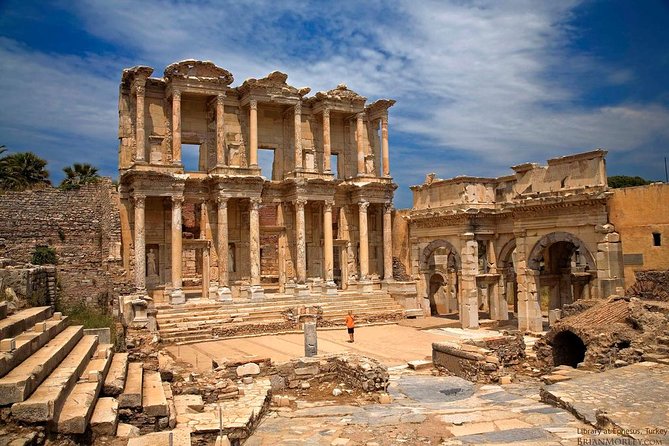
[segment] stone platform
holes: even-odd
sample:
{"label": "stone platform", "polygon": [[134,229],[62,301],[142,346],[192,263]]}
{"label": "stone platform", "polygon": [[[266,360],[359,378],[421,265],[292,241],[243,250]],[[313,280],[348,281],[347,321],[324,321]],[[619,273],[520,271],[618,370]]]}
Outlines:
{"label": "stone platform", "polygon": [[608,429],[626,430],[627,436],[643,441],[654,440],[669,443],[669,366],[652,362],[644,362],[599,373],[585,375],[544,387],[541,392],[542,401],[567,409],[579,418],[604,431]]}

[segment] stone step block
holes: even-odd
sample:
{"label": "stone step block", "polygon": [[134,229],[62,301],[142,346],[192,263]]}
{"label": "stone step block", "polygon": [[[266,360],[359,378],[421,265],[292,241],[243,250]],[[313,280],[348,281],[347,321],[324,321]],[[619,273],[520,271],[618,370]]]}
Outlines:
{"label": "stone step block", "polygon": [[25,400],[70,352],[83,336],[83,326],[72,326],[66,328],[44,346],[0,379],[0,405],[7,405]]}
{"label": "stone step block", "polygon": [[46,321],[46,330],[42,332],[27,331],[20,334],[14,338],[15,342],[15,349],[10,352],[4,352],[0,353],[0,378],[22,362],[61,332],[68,326],[67,317],[57,319],[55,315]]}
{"label": "stone step block", "polygon": [[90,361],[78,383],[74,387],[68,396],[55,423],[57,432],[67,434],[84,434],[92,416],[107,373],[111,364],[111,351],[113,347],[111,344],[103,344],[98,347],[94,358]]}
{"label": "stone step block", "polygon": [[103,397],[98,399],[90,421],[91,430],[96,435],[102,436],[100,435],[112,436],[116,435],[116,431],[118,423],[118,402],[115,398],[109,397]]}
{"label": "stone step block", "polygon": [[142,405],[144,414],[151,417],[163,417],[168,416],[168,406],[159,372],[146,370],[144,374]]}
{"label": "stone step block", "polygon": [[123,392],[119,397],[119,408],[138,408],[142,406],[143,374],[143,363],[139,362],[133,362],[128,364],[125,386]]}
{"label": "stone step block", "polygon": [[125,386],[126,377],[128,366],[128,353],[115,353],[113,356],[109,372],[104,382],[103,393],[106,396],[111,396],[115,397],[121,394]]}
{"label": "stone step block", "polygon": [[160,432],[156,432],[133,438],[128,439],[127,446],[191,446],[191,439],[190,437],[191,433],[190,429],[184,428],[179,428],[171,431]]}
{"label": "stone step block", "polygon": [[66,397],[86,368],[98,344],[97,336],[84,336],[61,363],[42,383],[29,398],[12,406],[12,414],[14,418],[23,422],[32,423],[47,422],[52,420],[57,412],[61,409]]}
{"label": "stone step block", "polygon": [[34,327],[36,323],[43,321],[51,317],[52,311],[51,307],[47,306],[42,307],[33,307],[22,310],[14,314],[0,320],[0,339],[10,338],[15,336]]}

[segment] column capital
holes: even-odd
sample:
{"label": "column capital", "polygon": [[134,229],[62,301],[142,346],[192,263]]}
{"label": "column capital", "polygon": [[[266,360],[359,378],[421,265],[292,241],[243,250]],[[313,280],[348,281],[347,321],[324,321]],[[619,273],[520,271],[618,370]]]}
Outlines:
{"label": "column capital", "polygon": [[217,100],[217,105],[224,105],[224,101],[226,97],[226,94],[224,93],[220,93],[217,95],[216,102]]}
{"label": "column capital", "polygon": [[137,208],[144,208],[145,204],[146,196],[145,194],[133,194],[132,198],[134,206]]}
{"label": "column capital", "polygon": [[365,200],[361,200],[358,204],[359,208],[360,211],[364,211],[366,212],[370,204],[369,202]]}
{"label": "column capital", "polygon": [[255,99],[250,99],[249,104],[249,105],[252,110],[257,110],[257,100]]}
{"label": "column capital", "polygon": [[331,212],[335,202],[334,200],[325,200],[324,203],[324,207],[326,212]]}
{"label": "column capital", "polygon": [[330,108],[324,108],[323,111],[323,115],[324,119],[329,119],[330,117]]}
{"label": "column capital", "polygon": [[293,201],[294,205],[299,209],[300,207],[302,210],[307,203],[307,199],[303,198],[297,198],[297,199]]}
{"label": "column capital", "polygon": [[173,100],[180,100],[181,98],[181,90],[177,89],[173,89],[172,92]]}
{"label": "column capital", "polygon": [[380,118],[380,119],[382,126],[386,126],[387,128],[388,122],[388,115],[387,110]]}
{"label": "column capital", "polygon": [[262,199],[259,197],[251,197],[250,200],[252,210],[253,210],[257,211],[259,208],[262,202]]}
{"label": "column capital", "polygon": [[137,96],[144,95],[145,91],[145,86],[141,84],[137,84],[135,87],[135,91]]}
{"label": "column capital", "polygon": [[384,213],[392,213],[392,212],[394,209],[393,203],[391,202],[386,202],[388,203],[384,203]]}
{"label": "column capital", "polygon": [[300,100],[295,104],[294,109],[295,113],[297,114],[301,114],[302,105]]}
{"label": "column capital", "polygon": [[172,195],[171,198],[172,204],[175,206],[181,206],[184,201],[184,197],[181,195]]}
{"label": "column capital", "polygon": [[216,199],[216,202],[219,208],[227,208],[227,206],[229,198],[227,197],[218,196]]}

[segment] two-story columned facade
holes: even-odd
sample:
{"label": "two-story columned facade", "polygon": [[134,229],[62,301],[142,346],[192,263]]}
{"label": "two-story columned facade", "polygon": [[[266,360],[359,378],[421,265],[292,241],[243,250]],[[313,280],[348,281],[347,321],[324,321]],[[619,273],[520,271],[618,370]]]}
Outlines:
{"label": "two-story columned facade", "polygon": [[139,66],[124,70],[120,87],[119,110],[119,165],[124,233],[123,254],[125,265],[133,272],[137,290],[159,300],[180,303],[190,296],[223,300],[262,297],[267,291],[301,295],[337,293],[337,289],[370,291],[392,278],[391,227],[392,198],[396,186],[390,176],[388,149],[388,110],[395,101],[383,99],[371,103],[343,85],[308,97],[310,88],[296,88],[286,83],[287,75],[276,71],[261,79],[249,79],[232,88],[233,74],[209,62],[189,60],[169,65],[161,78],[151,77],[153,68]]}

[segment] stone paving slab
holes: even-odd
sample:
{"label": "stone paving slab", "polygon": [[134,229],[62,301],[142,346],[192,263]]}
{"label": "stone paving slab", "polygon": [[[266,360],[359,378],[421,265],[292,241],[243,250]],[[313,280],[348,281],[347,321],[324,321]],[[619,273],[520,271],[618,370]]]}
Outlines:
{"label": "stone paving slab", "polygon": [[[669,382],[669,366],[652,362],[643,362],[624,367],[578,377],[543,387],[541,394],[542,400],[566,409],[594,426],[605,426],[607,422],[620,429],[626,430],[630,437],[640,440],[660,440],[669,444]],[[655,433],[654,429],[664,429]]]}

